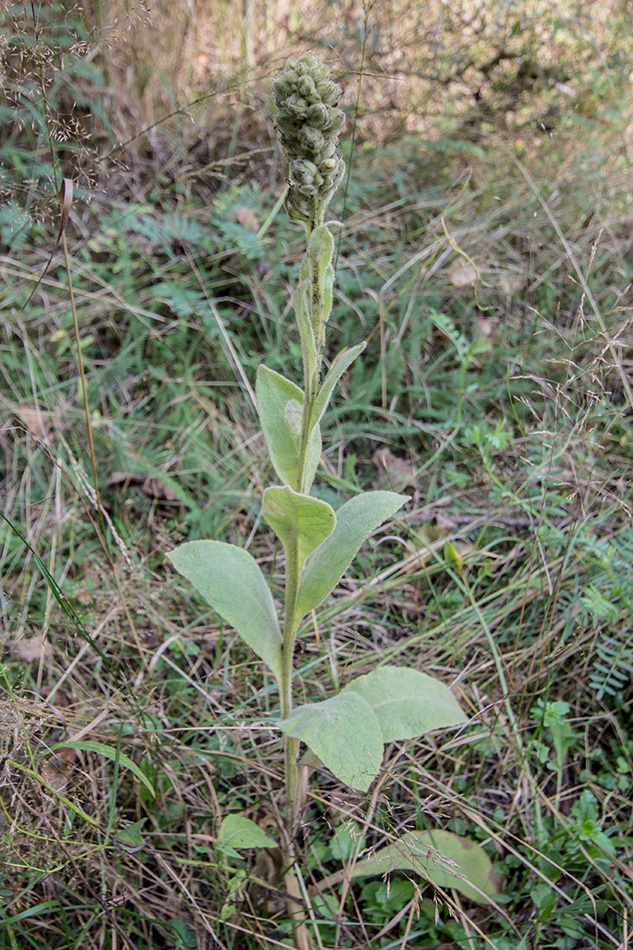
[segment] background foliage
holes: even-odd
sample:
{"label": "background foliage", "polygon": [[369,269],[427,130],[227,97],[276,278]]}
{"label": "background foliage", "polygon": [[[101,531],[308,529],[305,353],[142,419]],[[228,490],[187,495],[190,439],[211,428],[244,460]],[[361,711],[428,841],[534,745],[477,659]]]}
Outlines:
{"label": "background foliage", "polygon": [[[630,936],[633,743],[631,736],[631,323],[630,32],[626,2],[290,4],[2,4],[0,119],[0,347],[2,723],[0,947],[122,947],[285,946],[288,930],[272,895],[246,878],[274,879],[274,852],[248,852],[229,859],[217,843],[218,821],[234,811],[273,833],[281,759],[268,683],[225,629],[169,571],[164,554],[180,541],[209,537],[250,547],[275,580],[277,552],[260,516],[266,458],[251,395],[260,361],[290,376],[299,341],[287,330],[302,241],[277,204],[285,182],[270,115],[271,83],[289,53],[314,48],[330,62],[346,91],[348,184],[331,209],[340,229],[332,347],[368,340],[366,358],[352,367],[328,421],[319,494],[336,508],[361,488],[403,489],[413,497],[393,534],[374,538],[345,580],[346,592],[323,605],[303,631],[297,692],[314,701],[368,669],[376,657],[429,671],[454,687],[473,723],[440,750],[431,739],[390,747],[386,775],[366,797],[346,794],[323,775],[310,807],[303,857],[324,947],[625,947]],[[484,844],[506,882],[503,900],[490,909],[434,892],[410,874],[351,884],[329,883],[360,840],[375,852],[395,835],[439,826]],[[76,183],[68,238],[105,524],[94,506],[66,272],[59,248],[37,288],[59,230],[58,192],[63,176]]]}

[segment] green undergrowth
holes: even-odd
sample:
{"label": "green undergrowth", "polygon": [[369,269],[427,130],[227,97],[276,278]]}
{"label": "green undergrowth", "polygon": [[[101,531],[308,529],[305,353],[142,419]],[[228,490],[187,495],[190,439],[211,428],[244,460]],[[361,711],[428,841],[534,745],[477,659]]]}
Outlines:
{"label": "green undergrowth", "polygon": [[[333,351],[366,338],[366,357],[351,367],[325,431],[320,496],[336,509],[356,492],[373,487],[403,490],[412,497],[394,528],[371,539],[338,591],[300,629],[296,696],[316,701],[368,669],[371,657],[425,669],[452,685],[472,723],[439,747],[433,737],[388,747],[385,774],[365,797],[321,774],[310,802],[300,850],[315,926],[323,947],[600,948],[626,946],[626,912],[633,899],[630,868],[633,743],[631,736],[631,403],[627,389],[631,334],[625,296],[632,270],[626,165],[613,157],[608,167],[583,153],[562,169],[555,141],[539,154],[487,153],[448,139],[425,148],[406,139],[396,148],[357,150],[347,193],[331,205],[338,244],[336,296],[330,326]],[[216,833],[227,812],[242,814],[273,835],[282,765],[273,684],[208,608],[169,569],[164,555],[181,541],[215,537],[255,551],[278,591],[280,552],[260,518],[268,464],[251,397],[260,360],[291,377],[301,351],[290,325],[289,292],[299,278],[300,240],[277,206],[278,191],[236,176],[208,204],[167,183],[138,201],[80,202],[69,243],[104,520],[93,503],[66,274],[58,253],[30,301],[27,296],[53,245],[50,231],[0,259],[3,277],[0,397],[2,464],[2,757],[0,948],[67,948],[95,946],[153,948],[288,946],[289,928],[278,894],[259,885],[275,852],[222,850]],[[481,843],[506,883],[495,906],[481,907],[405,873],[343,885],[329,882],[361,842],[369,854],[404,832],[439,827]]]}

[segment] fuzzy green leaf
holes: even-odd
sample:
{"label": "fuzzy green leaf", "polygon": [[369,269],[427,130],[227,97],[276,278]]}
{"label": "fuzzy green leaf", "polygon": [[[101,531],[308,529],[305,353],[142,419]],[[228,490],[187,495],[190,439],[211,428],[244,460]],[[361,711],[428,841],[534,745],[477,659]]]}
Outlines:
{"label": "fuzzy green leaf", "polygon": [[319,283],[322,281],[323,275],[327,269],[331,264],[334,252],[334,238],[326,225],[321,225],[312,231],[307,250],[307,261],[312,271],[317,275]]}
{"label": "fuzzy green leaf", "polygon": [[309,274],[309,287],[308,294],[312,293],[313,297],[310,302],[309,309],[317,341],[319,337],[320,326],[328,321],[331,312],[334,280],[334,270],[332,266],[332,260],[334,252],[334,242],[333,237],[327,226],[323,225],[314,229],[311,235],[307,250],[306,261]]}
{"label": "fuzzy green leaf", "polygon": [[408,500],[408,496],[386,491],[375,491],[358,495],[343,505],[336,513],[336,526],[330,535],[306,560],[300,582],[296,616],[301,617],[319,605],[331,592],[344,574],[361,545],[380,524],[390,517]]}
{"label": "fuzzy green leaf", "polygon": [[415,738],[432,730],[460,725],[468,721],[448,687],[431,676],[407,667],[383,666],[368,674],[358,677],[345,687],[342,693],[353,692],[363,697],[372,708],[378,720],[385,742]]}
{"label": "fuzzy green leaf", "polygon": [[287,553],[294,536],[298,545],[298,570],[300,571],[308,555],[324,541],[333,530],[336,520],[334,512],[330,505],[311,496],[298,493],[289,487],[274,487],[265,490],[263,500],[263,515],[282,542]]}
{"label": "fuzzy green leaf", "polygon": [[301,286],[305,286],[305,310],[311,324],[317,353],[322,353],[325,341],[325,325],[329,318],[332,306],[334,278],[334,270],[331,262],[334,250],[334,240],[326,225],[318,227],[312,232],[301,271]]}
{"label": "fuzzy green leaf", "polygon": [[256,823],[251,820],[241,816],[229,814],[222,821],[218,835],[218,845],[224,853],[234,854],[236,849],[267,848],[277,847],[277,843],[269,837],[265,833]]}
{"label": "fuzzy green leaf", "polygon": [[383,753],[383,739],[379,724],[371,708],[360,695],[352,693],[342,694],[318,703],[298,707],[280,724],[283,732],[306,743],[312,751],[337,778],[349,786],[362,792],[366,791],[380,769]]}
{"label": "fuzzy green leaf", "polygon": [[336,385],[342,376],[357,357],[366,347],[366,343],[362,342],[353,347],[342,350],[334,359],[321,387],[313,406],[312,415],[313,424],[320,422]]}
{"label": "fuzzy green leaf", "polygon": [[371,857],[357,862],[351,873],[351,878],[357,878],[383,875],[392,871],[413,871],[438,887],[445,889],[454,888],[471,900],[481,903],[490,903],[488,898],[501,892],[503,882],[501,876],[495,871],[489,858],[483,848],[470,840],[442,830],[430,831],[413,831],[406,833],[403,837],[381,849]]}
{"label": "fuzzy green leaf", "polygon": [[[301,433],[301,424],[304,396],[300,388],[281,375],[261,365],[258,370],[256,387],[259,417],[274,468],[283,483],[296,490],[298,486],[298,474]],[[320,429],[317,424],[312,430],[309,440],[304,480],[307,486],[311,486],[321,453],[321,438]]]}
{"label": "fuzzy green leaf", "polygon": [[314,377],[317,360],[317,353],[314,333],[308,310],[307,290],[308,286],[308,281],[304,279],[300,283],[295,295],[294,303],[297,325],[299,330],[304,371],[309,379]]}
{"label": "fuzzy green leaf", "polygon": [[335,273],[333,267],[330,263],[324,271],[322,287],[321,306],[321,319],[323,323],[327,322],[331,313],[333,300],[333,293]]}
{"label": "fuzzy green leaf", "polygon": [[222,542],[207,540],[185,542],[167,555],[176,570],[191,582],[205,599],[223,619],[227,621],[274,673],[279,682],[281,676],[281,655],[282,637],[271,592],[261,571],[253,557],[246,551],[236,546]]}

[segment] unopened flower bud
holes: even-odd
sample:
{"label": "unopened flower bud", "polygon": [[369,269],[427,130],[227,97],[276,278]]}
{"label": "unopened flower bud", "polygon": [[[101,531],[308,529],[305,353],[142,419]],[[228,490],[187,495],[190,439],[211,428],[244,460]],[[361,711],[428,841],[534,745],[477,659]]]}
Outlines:
{"label": "unopened flower bud", "polygon": [[313,102],[318,98],[318,95],[315,83],[312,77],[308,75],[303,75],[299,81],[298,86],[301,96]]}
{"label": "unopened flower bud", "polygon": [[324,143],[324,135],[318,130],[308,125],[304,125],[299,132],[298,138],[301,145],[306,154],[310,154],[316,156],[323,147]]}
{"label": "unopened flower bud", "polygon": [[291,162],[290,169],[291,177],[293,184],[302,185],[311,184],[315,179],[317,172],[317,167],[312,161],[302,159]]}
{"label": "unopened flower bud", "polygon": [[290,165],[290,185],[286,204],[291,216],[303,220],[311,229],[322,222],[324,211],[344,173],[344,161],[337,152],[338,136],[344,126],[345,114],[336,107],[341,94],[341,88],[329,78],[329,69],[310,51],[297,60],[289,62],[286,71],[273,84],[275,100],[279,110],[276,119],[280,140]]}
{"label": "unopened flower bud", "polygon": [[306,120],[310,126],[317,129],[324,130],[331,124],[330,115],[330,110],[323,102],[314,102],[308,109],[306,115]]}

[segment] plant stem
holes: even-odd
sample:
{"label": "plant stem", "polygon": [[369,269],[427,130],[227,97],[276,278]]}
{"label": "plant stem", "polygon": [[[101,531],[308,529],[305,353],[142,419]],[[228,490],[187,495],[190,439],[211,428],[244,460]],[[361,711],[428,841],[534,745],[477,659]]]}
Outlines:
{"label": "plant stem", "polygon": [[[315,338],[316,348],[316,363],[312,373],[304,362],[303,370],[304,380],[304,397],[296,491],[308,493],[310,486],[306,484],[305,477],[309,440],[311,433],[311,419],[319,378],[324,346],[324,339]],[[309,320],[314,332],[315,322],[322,326],[322,297],[317,274],[313,272],[306,303],[307,307]],[[308,247],[313,230],[323,224],[324,209],[320,207],[313,222],[306,228],[306,237]],[[314,320],[316,313],[318,321]]]}
{"label": "plant stem", "polygon": [[[286,573],[285,608],[282,653],[282,673],[280,687],[281,715],[283,720],[287,719],[292,711],[292,681],[294,640],[296,631],[295,614],[298,586],[298,541],[296,535],[291,540],[287,548]],[[294,836],[298,817],[297,813],[298,773],[297,755],[299,743],[297,739],[284,736],[284,759],[287,832],[291,840]]]}
{"label": "plant stem", "polygon": [[[284,617],[280,694],[281,716],[283,721],[288,718],[293,709],[292,692],[292,684],[294,641],[298,624],[295,619],[299,580],[299,568],[298,533],[296,529],[290,538],[286,553],[286,567]],[[286,824],[289,840],[293,839],[300,816],[301,804],[298,799],[298,776],[299,770],[297,761],[299,741],[289,736],[284,736],[284,757],[286,816]],[[300,492],[305,468],[305,458],[307,451],[307,438],[303,437],[307,429],[306,416],[308,420],[312,408],[304,403],[302,426],[301,451],[299,463],[298,488]]]}
{"label": "plant stem", "polygon": [[[304,803],[299,787],[298,740],[289,736],[284,736],[285,810],[285,826],[282,830],[281,850],[285,872],[284,887],[288,896],[286,903],[288,915],[293,923],[293,943],[296,950],[312,950],[312,941],[306,922],[306,917],[295,867],[294,839],[303,809]],[[298,567],[298,540],[296,532],[288,546],[286,554],[286,583],[280,695],[282,719],[286,719],[292,711],[292,683],[294,639],[298,625],[295,620],[299,576]]]}
{"label": "plant stem", "polygon": [[[293,943],[296,950],[312,950],[312,940],[306,922],[306,913],[301,900],[299,883],[295,869],[294,839],[305,807],[305,790],[300,788],[298,754],[300,740],[284,735],[285,819],[285,826],[282,832],[282,852],[285,871],[284,886],[288,895],[287,906],[288,915],[293,922]],[[289,717],[293,709],[292,684],[294,643],[297,629],[296,608],[299,585],[299,558],[298,531],[296,527],[286,548],[286,567],[280,700],[282,721]],[[312,374],[304,363],[304,396],[297,470],[296,490],[301,493],[309,493],[307,461],[311,431],[311,420],[322,353],[320,346],[316,369]],[[314,288],[310,287],[307,303],[311,324],[315,303]],[[306,229],[308,243],[313,225]]]}

